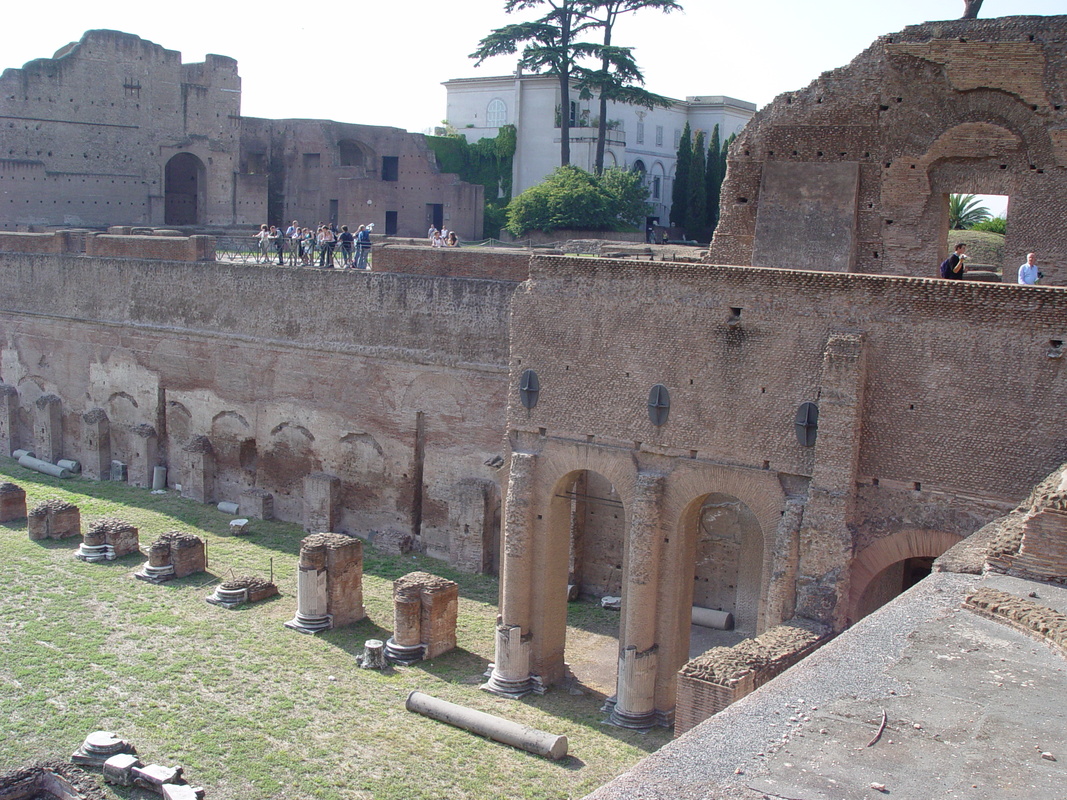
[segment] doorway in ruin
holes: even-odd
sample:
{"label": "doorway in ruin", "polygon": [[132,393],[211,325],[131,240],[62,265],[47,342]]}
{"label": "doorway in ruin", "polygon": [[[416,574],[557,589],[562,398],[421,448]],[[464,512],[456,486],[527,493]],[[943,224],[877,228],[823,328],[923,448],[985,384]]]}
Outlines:
{"label": "doorway in ruin", "polygon": [[621,610],[601,607],[603,597],[621,597],[624,580],[626,518],[622,501],[611,481],[595,471],[581,470],[570,474],[558,483],[553,499],[552,526],[559,536],[566,533],[568,545],[567,573],[568,595],[565,649],[565,659],[574,680],[585,688],[607,697],[615,694],[618,663],[618,647],[621,618]]}
{"label": "doorway in ruin", "polygon": [[997,282],[994,275],[1004,282],[1013,283],[1018,278],[1014,268],[1018,266],[1006,263],[1005,245],[1008,225],[1009,196],[996,194],[974,194],[963,192],[949,192],[942,196],[942,213],[944,237],[942,260],[954,251],[955,246],[959,243],[967,244],[967,279]]}
{"label": "doorway in ruin", "polygon": [[849,620],[853,623],[875,611],[919,582],[931,572],[933,561],[962,539],[958,535],[937,530],[909,529],[882,538],[867,546],[854,558],[851,566]]}
{"label": "doorway in ruin", "polygon": [[764,533],[753,510],[736,496],[723,493],[709,493],[691,503],[683,517],[683,530],[687,550],[693,555],[684,562],[692,565],[691,574],[678,577],[691,581],[692,591],[691,602],[683,605],[683,612],[692,615],[691,609],[705,609],[722,613],[708,616],[720,617],[729,613],[733,624],[725,628],[703,624],[690,624],[689,657],[694,658],[714,646],[729,646],[758,634],[760,603],[764,588],[767,557]]}
{"label": "doorway in ruin", "polygon": [[191,153],[178,153],[166,163],[164,181],[165,202],[165,225],[194,225],[202,223],[204,185],[205,181],[205,169],[202,161]]}

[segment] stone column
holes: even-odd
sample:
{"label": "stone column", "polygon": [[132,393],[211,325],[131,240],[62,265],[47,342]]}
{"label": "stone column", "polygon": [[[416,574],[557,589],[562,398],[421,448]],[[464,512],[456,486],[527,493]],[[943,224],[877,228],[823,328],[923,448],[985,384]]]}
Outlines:
{"label": "stone column", "polygon": [[655,682],[658,659],[655,624],[659,576],[660,546],[662,542],[661,519],[664,476],[639,472],[636,478],[627,545],[627,569],[624,587],[616,702],[610,716],[611,723],[624,727],[642,729],[650,727],[656,723]]}
{"label": "stone column", "polygon": [[19,397],[16,387],[0,383],[0,455],[10,456],[14,449],[17,449],[17,415],[19,404]]}
{"label": "stone column", "polygon": [[82,419],[85,450],[83,464],[83,475],[94,480],[110,480],[111,462],[110,424],[105,411],[99,408],[94,408],[84,414]]}
{"label": "stone column", "polygon": [[42,460],[53,464],[63,456],[62,417],[62,399],[55,394],[44,394],[38,398],[35,404],[36,408],[34,427],[34,434],[37,457]]}
{"label": "stone column", "polygon": [[182,496],[203,503],[211,503],[214,499],[214,488],[215,468],[213,448],[207,436],[196,436],[182,448],[186,469],[181,479]]}
{"label": "stone column", "polygon": [[495,660],[489,679],[483,688],[495,693],[513,697],[520,697],[532,691],[533,683],[530,673],[530,620],[532,553],[533,549],[531,511],[530,506],[537,455],[523,452],[512,452],[504,517],[501,604],[496,633]]}
{"label": "stone column", "polygon": [[341,485],[340,478],[318,471],[307,476],[304,481],[303,507],[304,525],[305,530],[313,533],[333,531],[337,525]]}
{"label": "stone column", "polygon": [[149,489],[152,485],[154,467],[158,465],[157,440],[157,432],[153,426],[146,424],[136,425],[131,430],[131,439],[135,450],[128,464],[128,481],[131,485]]}
{"label": "stone column", "polygon": [[796,615],[830,625],[838,632],[848,625],[849,567],[853,551],[852,535],[847,524],[854,501],[857,465],[860,445],[865,367],[864,334],[833,332],[828,338],[822,369],[818,424],[813,471],[799,538],[799,564],[797,576]]}
{"label": "stone column", "polygon": [[301,544],[297,591],[298,608],[295,618],[285,623],[286,627],[306,633],[315,633],[334,627],[339,627],[363,619],[366,615],[362,600],[362,542],[352,537],[326,532],[305,537]]}
{"label": "stone column", "polygon": [[766,599],[760,610],[757,630],[765,631],[794,617],[796,602],[796,583],[799,555],[799,537],[805,505],[803,500],[791,499],[786,502],[785,509],[777,527],[772,545],[772,563],[770,581],[765,594]]}

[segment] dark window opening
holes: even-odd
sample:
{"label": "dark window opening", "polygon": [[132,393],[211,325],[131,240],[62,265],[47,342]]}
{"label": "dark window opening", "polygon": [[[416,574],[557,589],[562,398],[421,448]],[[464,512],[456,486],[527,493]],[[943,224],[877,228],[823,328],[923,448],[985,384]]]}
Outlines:
{"label": "dark window opening", "polygon": [[391,156],[384,156],[382,159],[382,180],[396,182],[399,178],[399,157]]}

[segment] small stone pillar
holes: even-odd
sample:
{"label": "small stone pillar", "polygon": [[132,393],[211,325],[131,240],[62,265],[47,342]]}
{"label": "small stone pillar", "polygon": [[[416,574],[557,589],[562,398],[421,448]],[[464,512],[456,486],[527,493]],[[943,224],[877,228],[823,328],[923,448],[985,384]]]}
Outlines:
{"label": "small stone pillar", "polygon": [[329,531],[336,527],[339,515],[341,482],[339,478],[322,472],[309,474],[305,479],[304,486],[303,506],[304,528],[308,531]]}
{"label": "small stone pillar", "polygon": [[16,449],[17,429],[17,415],[19,403],[19,397],[16,387],[6,384],[0,383],[0,455],[9,456]]}
{"label": "small stone pillar", "polygon": [[206,551],[204,541],[191,533],[176,531],[171,531],[159,537],[149,548],[148,562],[139,572],[135,573],[135,577],[151,582],[158,583],[175,578],[181,578],[206,570]]}
{"label": "small stone pillar", "polygon": [[0,485],[0,523],[8,522],[22,519],[27,517],[26,493],[19,485],[3,481]]}
{"label": "small stone pillar", "polygon": [[378,639],[370,639],[365,642],[363,654],[356,658],[362,669],[385,669],[388,665],[384,650],[384,643]]}
{"label": "small stone pillar", "polygon": [[110,518],[102,518],[93,522],[84,535],[82,545],[74,555],[81,560],[92,562],[115,559],[139,551],[139,531],[135,526],[122,520]]}
{"label": "small stone pillar", "polygon": [[34,427],[34,435],[37,457],[42,460],[53,464],[62,457],[63,442],[62,431],[62,399],[55,394],[44,394],[38,398],[35,404],[36,408]]}
{"label": "small stone pillar", "polygon": [[81,537],[80,512],[78,507],[68,502],[56,499],[50,499],[38,504],[28,514],[28,532],[30,540],[55,539],[60,539],[73,536]]}
{"label": "small stone pillar", "polygon": [[301,543],[297,593],[298,605],[296,616],[284,625],[305,633],[316,633],[330,628],[344,626],[365,618],[362,591],[362,542],[358,539],[336,533],[317,533],[307,537]]}
{"label": "small stone pillar", "polygon": [[239,496],[239,507],[246,516],[263,520],[274,520],[273,494],[266,490],[255,488],[250,488],[241,492]]}
{"label": "small stone pillar", "polygon": [[214,452],[210,440],[205,436],[195,436],[183,449],[183,453],[186,469],[181,481],[181,496],[203,503],[210,503],[214,501],[214,489],[215,469]]}
{"label": "small stone pillar", "polygon": [[157,432],[151,425],[143,424],[131,428],[131,439],[135,451],[129,461],[128,466],[128,481],[131,485],[144,488],[150,488],[152,484],[154,467],[158,465],[157,448]]}
{"label": "small stone pillar", "polygon": [[386,644],[386,652],[390,659],[399,663],[413,663],[421,659],[429,659],[455,648],[458,613],[458,583],[424,572],[412,572],[394,581],[394,635]]}
{"label": "small stone pillar", "polygon": [[84,444],[83,475],[94,480],[110,480],[112,455],[111,454],[110,425],[106,412],[99,408],[93,408],[82,416]]}

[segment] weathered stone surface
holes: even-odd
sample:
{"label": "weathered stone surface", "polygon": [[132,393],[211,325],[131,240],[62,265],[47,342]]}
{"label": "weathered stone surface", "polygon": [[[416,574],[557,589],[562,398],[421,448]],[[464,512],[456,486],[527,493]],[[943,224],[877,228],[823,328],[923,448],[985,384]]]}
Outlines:
{"label": "weathered stone surface", "polygon": [[49,499],[38,504],[28,512],[28,531],[30,540],[39,540],[48,538],[59,539],[74,536],[81,537],[80,511],[78,507],[66,501],[55,499]]}
{"label": "weathered stone surface", "polygon": [[26,491],[16,484],[8,482],[0,482],[0,523],[22,519],[27,517]]}

